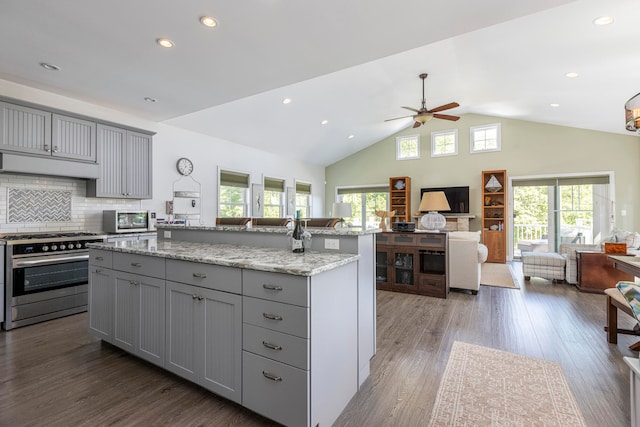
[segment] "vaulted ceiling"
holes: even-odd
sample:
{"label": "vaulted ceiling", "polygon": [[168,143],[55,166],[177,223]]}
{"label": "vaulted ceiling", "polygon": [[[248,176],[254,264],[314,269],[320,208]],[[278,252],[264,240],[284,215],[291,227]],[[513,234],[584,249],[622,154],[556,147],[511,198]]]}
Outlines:
{"label": "vaulted ceiling", "polygon": [[[268,151],[289,155],[311,163],[327,166],[413,124],[410,118],[385,123],[386,119],[409,114],[401,106],[419,108],[421,99],[420,73],[427,72],[426,97],[430,108],[456,100],[462,105],[447,114],[478,113],[624,134],[624,102],[640,91],[640,57],[637,52],[639,0],[548,0],[526,1],[500,0],[399,0],[327,0],[320,2],[273,0],[222,1],[216,0],[148,1],[0,0],[0,78],[123,111],[138,116]],[[219,25],[208,29],[198,21],[204,15],[215,17]],[[593,20],[604,15],[615,19],[611,25],[594,25]],[[158,46],[156,39],[170,38],[176,45],[169,49]],[[56,65],[59,71],[45,70],[39,63]],[[565,77],[568,72],[578,73],[578,78]]]}

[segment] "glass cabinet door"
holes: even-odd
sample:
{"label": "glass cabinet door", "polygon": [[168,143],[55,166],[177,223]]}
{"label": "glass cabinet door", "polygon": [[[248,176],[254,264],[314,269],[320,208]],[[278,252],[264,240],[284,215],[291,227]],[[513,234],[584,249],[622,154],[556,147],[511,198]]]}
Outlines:
{"label": "glass cabinet door", "polygon": [[395,251],[393,260],[394,262],[394,284],[412,286],[414,285],[414,270],[415,256],[413,252],[405,251],[407,252],[399,251]]}

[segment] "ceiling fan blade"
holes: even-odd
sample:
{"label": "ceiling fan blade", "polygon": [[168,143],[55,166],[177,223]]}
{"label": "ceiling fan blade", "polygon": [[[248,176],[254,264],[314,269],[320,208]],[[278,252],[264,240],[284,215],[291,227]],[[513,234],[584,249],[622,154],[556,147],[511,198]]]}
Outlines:
{"label": "ceiling fan blade", "polygon": [[456,121],[460,119],[460,117],[451,115],[441,114],[433,114],[434,119],[435,118],[453,121]]}
{"label": "ceiling fan blade", "polygon": [[459,105],[457,102],[453,102],[435,108],[427,111],[430,113],[432,113],[447,110],[452,108],[459,107]]}
{"label": "ceiling fan blade", "polygon": [[413,111],[417,113],[420,113],[420,110],[409,107],[404,106],[400,108],[409,109],[407,110]]}
{"label": "ceiling fan blade", "polygon": [[421,123],[417,121],[416,121],[412,127],[412,128],[416,128],[421,126],[423,124]]}
{"label": "ceiling fan blade", "polygon": [[407,118],[409,117],[413,117],[415,115],[407,115],[409,116],[405,116],[389,119],[384,120],[385,122],[395,120]]}

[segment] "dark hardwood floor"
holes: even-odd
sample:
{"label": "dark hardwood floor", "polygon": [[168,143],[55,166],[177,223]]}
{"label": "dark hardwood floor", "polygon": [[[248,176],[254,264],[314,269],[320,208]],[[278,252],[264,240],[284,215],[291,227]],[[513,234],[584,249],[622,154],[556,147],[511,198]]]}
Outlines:
{"label": "dark hardwood floor", "polygon": [[[461,341],[554,361],[561,364],[589,427],[621,427],[630,425],[629,372],[622,356],[639,356],[628,349],[635,337],[621,336],[617,345],[608,344],[603,329],[605,314],[604,295],[578,293],[574,286],[535,278],[525,284],[520,270],[520,290],[482,286],[477,296],[454,291],[445,299],[378,291],[377,354],[373,359],[371,375],[337,421],[336,426],[418,426],[427,424],[452,343]],[[86,332],[87,314],[73,316],[0,333],[0,426],[219,426],[272,425],[270,421],[93,338]],[[632,326],[631,318],[620,320],[623,326]],[[517,271],[521,264],[513,263]]]}

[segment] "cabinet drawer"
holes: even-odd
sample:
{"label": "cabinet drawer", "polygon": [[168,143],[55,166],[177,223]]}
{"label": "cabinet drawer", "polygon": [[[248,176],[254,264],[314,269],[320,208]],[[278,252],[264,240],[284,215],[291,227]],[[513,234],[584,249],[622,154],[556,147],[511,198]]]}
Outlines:
{"label": "cabinet drawer", "polygon": [[416,236],[416,244],[421,247],[426,247],[445,250],[446,246],[446,234],[442,233],[435,233],[431,234],[420,234]]}
{"label": "cabinet drawer", "polygon": [[309,426],[310,414],[309,400],[310,400],[309,372],[247,352],[243,350],[243,400],[242,405],[249,409],[287,426]]}
{"label": "cabinet drawer", "polygon": [[415,240],[416,236],[415,235],[405,234],[399,234],[395,235],[391,235],[389,244],[392,245],[404,245],[415,246]]}
{"label": "cabinet drawer", "polygon": [[166,259],[166,276],[167,280],[198,286],[210,289],[239,294],[242,294],[242,274],[239,268],[228,267],[209,264],[205,264],[186,261]]}
{"label": "cabinet drawer", "polygon": [[428,274],[418,274],[418,283],[419,293],[423,295],[433,296],[435,297],[446,298],[448,291],[446,283],[446,278],[444,275]]}
{"label": "cabinet drawer", "polygon": [[128,272],[152,277],[163,278],[165,277],[165,258],[118,252],[113,252],[113,268],[116,270]]}
{"label": "cabinet drawer", "polygon": [[307,307],[309,306],[309,281],[308,277],[266,272],[251,270],[243,270],[243,295]]}
{"label": "cabinet drawer", "polygon": [[309,309],[297,306],[243,296],[243,322],[253,325],[297,336],[303,338],[309,338]]}
{"label": "cabinet drawer", "polygon": [[256,354],[305,370],[309,370],[309,340],[248,324],[243,324],[243,350],[249,351]]}
{"label": "cabinet drawer", "polygon": [[113,251],[94,249],[90,249],[90,265],[100,266],[102,267],[111,269],[112,267],[113,257],[112,259]]}

